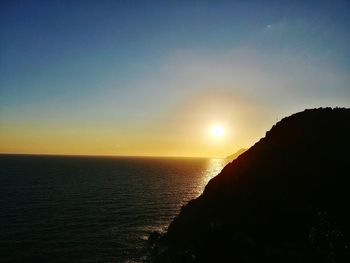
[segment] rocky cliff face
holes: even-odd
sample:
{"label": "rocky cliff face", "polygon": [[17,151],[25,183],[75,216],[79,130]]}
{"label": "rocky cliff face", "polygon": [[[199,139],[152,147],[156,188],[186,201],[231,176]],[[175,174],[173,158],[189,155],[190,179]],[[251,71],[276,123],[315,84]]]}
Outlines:
{"label": "rocky cliff face", "polygon": [[210,181],[200,197],[188,203],[170,225],[167,233],[158,240],[153,252],[153,262],[350,262],[349,244],[350,238],[350,153],[350,109],[326,108],[304,111],[285,118],[272,127],[260,141],[223,169],[221,173]]}

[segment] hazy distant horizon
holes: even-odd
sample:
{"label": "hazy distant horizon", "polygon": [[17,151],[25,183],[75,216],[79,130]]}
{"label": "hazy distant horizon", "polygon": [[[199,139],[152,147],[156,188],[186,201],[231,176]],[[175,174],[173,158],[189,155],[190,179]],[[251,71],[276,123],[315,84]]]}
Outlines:
{"label": "hazy distant horizon", "polygon": [[100,155],[94,154],[70,154],[50,153],[18,153],[4,152],[0,152],[0,156],[3,155],[16,155],[37,156],[53,156],[61,157],[59,156],[66,157],[110,157],[131,158],[190,158],[197,159],[195,158],[202,159],[224,159],[228,156],[219,157],[219,156],[176,156],[167,155],[169,156],[161,155],[163,156],[147,155],[123,155],[103,154],[98,154]]}

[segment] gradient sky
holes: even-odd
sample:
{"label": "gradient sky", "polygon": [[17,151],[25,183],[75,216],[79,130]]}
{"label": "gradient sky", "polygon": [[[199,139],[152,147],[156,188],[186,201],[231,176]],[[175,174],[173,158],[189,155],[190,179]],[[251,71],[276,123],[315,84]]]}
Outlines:
{"label": "gradient sky", "polygon": [[[0,1],[0,153],[97,154],[177,156],[227,156],[242,147],[249,147],[265,134],[278,119],[302,109],[324,106],[350,106],[350,1],[123,1],[4,1]],[[226,134],[221,140],[208,136],[208,128],[215,123],[225,126]]]}

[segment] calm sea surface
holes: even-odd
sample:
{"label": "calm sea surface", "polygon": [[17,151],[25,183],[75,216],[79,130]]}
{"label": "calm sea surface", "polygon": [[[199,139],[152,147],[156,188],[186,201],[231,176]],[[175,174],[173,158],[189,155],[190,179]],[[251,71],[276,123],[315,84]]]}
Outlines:
{"label": "calm sea surface", "polygon": [[221,170],[225,164],[223,159],[162,158],[79,157],[26,156],[0,155],[0,262],[139,262],[145,254],[147,237],[153,231],[163,231],[183,205],[201,194],[207,182]]}

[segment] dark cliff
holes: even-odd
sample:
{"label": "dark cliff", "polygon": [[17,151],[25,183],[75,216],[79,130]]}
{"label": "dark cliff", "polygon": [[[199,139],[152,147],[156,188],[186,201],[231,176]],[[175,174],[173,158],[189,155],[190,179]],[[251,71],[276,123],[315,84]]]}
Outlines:
{"label": "dark cliff", "polygon": [[221,173],[211,180],[200,197],[188,203],[170,225],[167,233],[158,240],[153,252],[153,262],[349,262],[350,220],[349,204],[350,200],[350,109],[325,108],[304,111],[285,118],[272,127],[260,141],[224,168]]}

